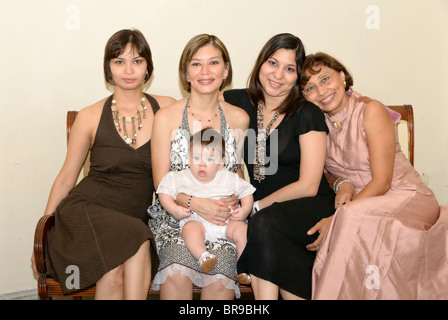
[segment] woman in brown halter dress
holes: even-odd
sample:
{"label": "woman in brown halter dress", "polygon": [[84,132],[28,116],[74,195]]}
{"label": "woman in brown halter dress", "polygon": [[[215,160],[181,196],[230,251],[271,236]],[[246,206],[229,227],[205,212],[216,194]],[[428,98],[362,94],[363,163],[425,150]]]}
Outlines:
{"label": "woman in brown halter dress", "polygon": [[[66,159],[52,187],[45,214],[55,213],[55,224],[48,232],[46,262],[50,275],[60,282],[65,292],[88,287],[96,284],[96,299],[146,299],[152,275],[158,267],[158,259],[152,234],[147,225],[148,217],[146,210],[152,201],[153,187],[150,142],[154,116],[160,105],[166,105],[176,101],[170,97],[152,96],[142,93],[142,86],[151,76],[153,69],[150,49],[143,35],[137,30],[120,30],[110,38],[105,48],[104,67],[106,81],[114,87],[113,95],[81,110],[77,116],[71,132]],[[67,286],[67,267],[79,269],[79,287]],[[77,178],[89,151],[91,162],[89,174],[75,187]]]}

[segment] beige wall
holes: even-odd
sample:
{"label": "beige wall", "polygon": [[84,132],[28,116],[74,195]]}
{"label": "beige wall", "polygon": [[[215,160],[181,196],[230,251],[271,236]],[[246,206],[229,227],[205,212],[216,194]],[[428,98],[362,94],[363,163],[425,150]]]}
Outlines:
{"label": "beige wall", "polygon": [[354,74],[355,89],[386,104],[410,104],[414,105],[416,128],[416,145],[415,166],[418,171],[425,174],[440,203],[448,204],[448,136],[447,132],[448,108],[448,0],[342,0],[318,0],[314,1],[282,0],[140,0],[124,1],[102,0],[0,0],[0,75],[0,103],[1,107],[0,138],[0,293],[36,288],[36,282],[30,266],[30,260],[35,224],[43,212],[51,185],[64,159],[66,149],[65,140],[65,118],[67,110],[79,109],[96,101],[109,94],[104,85],[102,70],[103,49],[106,41],[117,29],[137,27],[145,34],[153,51],[155,70],[149,92],[181,98],[182,94],[178,84],[177,65],[183,47],[192,36],[199,33],[212,33],[218,35],[228,47],[231,54],[234,70],[234,89],[244,86],[258,52],[267,39],[278,32],[292,32],[302,39],[308,52],[325,51],[341,59]]}

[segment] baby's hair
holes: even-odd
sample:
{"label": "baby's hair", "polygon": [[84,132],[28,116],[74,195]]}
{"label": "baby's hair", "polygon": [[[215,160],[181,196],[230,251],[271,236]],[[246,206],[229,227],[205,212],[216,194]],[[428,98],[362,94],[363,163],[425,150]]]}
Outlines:
{"label": "baby's hair", "polygon": [[206,127],[192,135],[190,138],[190,152],[192,151],[193,145],[200,143],[201,146],[204,146],[209,149],[213,149],[216,156],[218,151],[222,158],[225,153],[225,142],[222,136],[219,131],[210,127]]}

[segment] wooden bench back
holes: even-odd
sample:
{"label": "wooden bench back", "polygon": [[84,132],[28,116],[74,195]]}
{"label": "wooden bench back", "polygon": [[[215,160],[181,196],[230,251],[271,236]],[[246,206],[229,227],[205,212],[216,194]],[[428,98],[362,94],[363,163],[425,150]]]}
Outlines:
{"label": "wooden bench back", "polygon": [[[407,133],[406,137],[400,136],[400,141],[402,148],[411,164],[414,165],[414,118],[412,105],[392,105],[387,107],[401,114],[401,119],[399,125],[398,123],[399,130],[401,123],[405,122],[407,129]],[[405,141],[401,141],[406,139],[407,137],[407,145]],[[400,135],[400,129],[399,132]]]}

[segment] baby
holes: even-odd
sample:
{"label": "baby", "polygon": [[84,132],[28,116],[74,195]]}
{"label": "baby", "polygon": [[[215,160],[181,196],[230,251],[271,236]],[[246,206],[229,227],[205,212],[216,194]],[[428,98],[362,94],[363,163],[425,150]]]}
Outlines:
{"label": "baby", "polygon": [[[190,138],[189,159],[189,168],[181,171],[171,171],[165,175],[159,185],[157,191],[161,205],[175,218],[189,216],[180,220],[182,235],[186,246],[193,256],[197,259],[202,270],[207,274],[213,270],[217,261],[217,257],[206,250],[205,239],[214,242],[221,238],[227,237],[236,243],[237,254],[239,258],[247,242],[247,225],[245,221],[252,209],[254,187],[236,174],[224,168],[225,154],[225,143],[220,133],[216,129],[205,128],[195,134]],[[224,198],[235,194],[240,200],[241,206],[231,212],[231,217],[225,226],[220,226],[207,221],[196,213],[175,203],[176,196],[181,193],[190,195],[188,206],[193,197],[216,199]],[[237,274],[237,281],[242,284],[250,284],[250,277],[245,274]]]}

